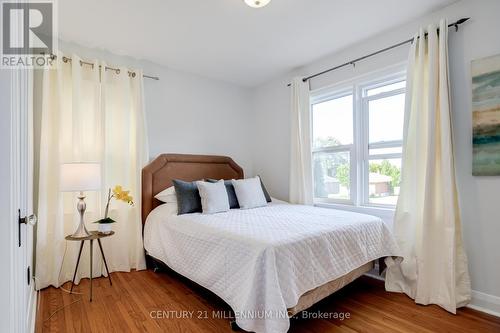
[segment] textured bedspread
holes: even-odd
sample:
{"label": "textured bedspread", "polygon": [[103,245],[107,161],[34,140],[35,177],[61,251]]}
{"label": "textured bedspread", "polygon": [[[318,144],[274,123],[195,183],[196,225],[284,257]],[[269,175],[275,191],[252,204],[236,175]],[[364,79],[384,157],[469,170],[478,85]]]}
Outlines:
{"label": "textured bedspread", "polygon": [[149,254],[165,263],[174,270],[213,292],[226,301],[235,312],[237,325],[248,331],[263,332],[286,332],[290,326],[286,309],[296,305],[301,295],[306,292],[341,276],[368,262],[384,256],[397,256],[399,252],[392,234],[380,219],[372,216],[337,210],[305,206],[273,203],[266,207],[247,210],[233,210],[215,215],[191,214],[179,216],[168,214],[162,206],[152,211],[146,223],[144,237],[145,247]]}

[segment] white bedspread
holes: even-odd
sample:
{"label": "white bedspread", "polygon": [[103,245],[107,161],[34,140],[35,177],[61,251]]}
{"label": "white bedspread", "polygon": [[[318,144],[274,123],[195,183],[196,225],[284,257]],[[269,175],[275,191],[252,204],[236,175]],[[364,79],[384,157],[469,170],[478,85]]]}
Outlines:
{"label": "white bedspread", "polygon": [[399,252],[393,236],[384,223],[377,217],[338,210],[278,203],[273,203],[265,207],[246,210],[231,210],[226,213],[207,215],[197,213],[178,216],[173,214],[163,205],[152,211],[145,224],[144,245],[149,254],[165,263],[174,270],[215,293],[229,304],[235,312],[237,325],[248,331],[263,332],[285,332],[290,328],[286,309],[296,305],[300,296],[306,292],[341,276],[368,262],[384,256],[397,256]]}

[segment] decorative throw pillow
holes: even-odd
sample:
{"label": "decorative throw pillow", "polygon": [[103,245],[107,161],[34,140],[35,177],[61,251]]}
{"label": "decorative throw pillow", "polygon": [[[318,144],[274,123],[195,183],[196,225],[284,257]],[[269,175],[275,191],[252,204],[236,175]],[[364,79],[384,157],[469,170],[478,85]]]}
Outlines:
{"label": "decorative throw pillow", "polygon": [[[233,185],[231,180],[226,180],[225,179],[224,184],[226,187],[227,194],[229,202],[230,208],[232,209],[236,209],[240,208]],[[206,181],[210,183],[214,183],[218,182],[218,180],[212,179],[206,179]]]}
{"label": "decorative throw pillow", "polygon": [[228,196],[225,185],[223,180],[213,183],[200,181],[196,182],[199,192],[201,198],[202,210],[204,214],[212,214],[222,212],[227,212],[230,208]]}
{"label": "decorative throw pillow", "polygon": [[177,199],[176,195],[175,188],[174,186],[171,186],[166,189],[155,195],[155,198],[163,202],[168,203],[173,203],[177,204]]}
{"label": "decorative throw pillow", "polygon": [[264,184],[261,177],[259,176],[258,176],[260,180],[261,186],[267,202],[272,202],[272,200],[265,186],[264,185]]}
{"label": "decorative throw pillow", "polygon": [[254,178],[245,179],[237,180],[232,180],[236,195],[241,209],[247,209],[265,206],[267,205],[267,202],[261,186],[260,177],[256,177]]}
{"label": "decorative throw pillow", "polygon": [[178,214],[179,215],[198,212],[202,212],[201,198],[199,192],[196,182],[187,182],[179,180],[173,180],[176,196],[177,196]]}

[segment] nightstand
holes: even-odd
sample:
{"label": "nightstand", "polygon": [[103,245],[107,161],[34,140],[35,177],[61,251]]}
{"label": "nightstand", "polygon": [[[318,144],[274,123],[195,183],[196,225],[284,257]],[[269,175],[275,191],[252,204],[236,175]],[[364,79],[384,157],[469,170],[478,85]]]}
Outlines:
{"label": "nightstand", "polygon": [[69,241],[79,241],[81,242],[77,261],[70,291],[72,293],[80,259],[82,251],[85,241],[90,241],[90,303],[92,300],[92,279],[93,257],[93,241],[97,240],[102,257],[104,262],[110,285],[112,285],[112,283],[107,264],[101,243],[100,239],[114,235],[114,230],[107,234],[101,233],[97,231],[90,231],[90,236],[82,238],[73,237],[69,235],[64,238]]}

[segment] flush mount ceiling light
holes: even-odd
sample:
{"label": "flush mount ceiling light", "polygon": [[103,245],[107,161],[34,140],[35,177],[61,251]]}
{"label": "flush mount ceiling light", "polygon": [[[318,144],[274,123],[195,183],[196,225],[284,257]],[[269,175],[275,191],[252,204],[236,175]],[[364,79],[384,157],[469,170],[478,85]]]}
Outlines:
{"label": "flush mount ceiling light", "polygon": [[249,6],[253,8],[261,8],[267,5],[271,0],[244,0],[245,3]]}

